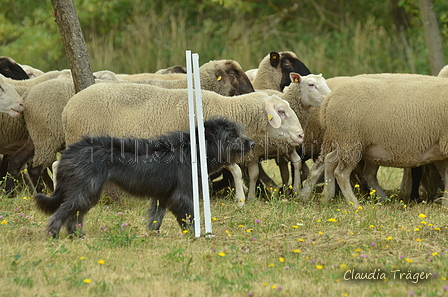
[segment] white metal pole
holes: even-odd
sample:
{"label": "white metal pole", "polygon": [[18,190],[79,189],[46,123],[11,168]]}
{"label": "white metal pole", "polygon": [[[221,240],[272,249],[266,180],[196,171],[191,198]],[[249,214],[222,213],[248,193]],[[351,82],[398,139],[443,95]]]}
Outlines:
{"label": "white metal pole", "polygon": [[200,168],[201,172],[202,193],[203,203],[204,208],[205,230],[205,234],[212,234],[211,217],[210,205],[209,186],[208,179],[207,160],[205,138],[205,133],[203,112],[202,101],[202,96],[200,80],[199,63],[199,55],[195,52],[192,57],[193,59],[194,81],[196,108],[196,114],[198,131],[199,147]]}
{"label": "white metal pole", "polygon": [[186,54],[187,80],[188,94],[189,117],[190,131],[191,154],[192,176],[193,197],[194,215],[194,229],[196,238],[201,236],[200,217],[201,219],[200,211],[198,181],[197,153],[196,143],[194,103],[194,97],[192,75],[192,68],[191,61],[192,63],[191,51],[187,49]]}

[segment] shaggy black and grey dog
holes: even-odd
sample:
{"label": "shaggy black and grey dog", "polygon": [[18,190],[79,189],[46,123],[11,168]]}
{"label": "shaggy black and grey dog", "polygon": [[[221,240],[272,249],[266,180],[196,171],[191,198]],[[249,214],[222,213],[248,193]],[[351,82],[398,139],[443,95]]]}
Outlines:
{"label": "shaggy black and grey dog", "polygon": [[[108,137],[85,137],[81,141],[69,146],[62,154],[57,173],[57,185],[54,193],[50,198],[40,193],[35,196],[37,207],[45,213],[52,214],[48,221],[47,232],[56,238],[64,224],[70,234],[82,235],[82,227],[84,215],[99,202],[103,186],[107,182],[111,182],[132,195],[151,198],[151,206],[148,212],[149,230],[159,230],[166,209],[170,210],[176,217],[181,229],[190,228],[188,221],[193,222],[193,203],[190,134],[185,132],[172,132],[153,139],[120,138]],[[204,122],[207,156],[208,173],[220,170],[225,164],[239,162],[242,156],[253,148],[254,143],[243,134],[241,125],[223,118],[215,118]]]}

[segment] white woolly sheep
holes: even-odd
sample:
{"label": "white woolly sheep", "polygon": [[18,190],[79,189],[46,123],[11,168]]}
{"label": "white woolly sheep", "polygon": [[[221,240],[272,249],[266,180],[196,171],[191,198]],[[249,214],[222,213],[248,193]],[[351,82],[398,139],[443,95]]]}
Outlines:
{"label": "white woolly sheep", "polygon": [[[272,90],[283,91],[284,87],[289,85],[291,81],[289,75],[293,72],[297,73],[300,75],[305,76],[311,73],[307,67],[298,59],[295,53],[287,51],[283,52],[272,52],[261,61],[258,69],[252,69],[245,72],[255,76],[251,80],[256,90],[264,90],[268,89]],[[287,183],[289,179],[289,172],[288,163],[285,158],[277,158],[277,164],[279,165],[283,183]],[[261,174],[260,177],[266,184],[275,184],[264,172],[264,170],[260,163],[259,169]]]}
{"label": "white woolly sheep", "polygon": [[[60,116],[65,105],[71,97],[75,94],[72,80],[64,79],[54,79],[37,85],[26,92],[26,100],[29,104],[25,117],[30,135],[35,147],[35,155],[33,161],[34,166],[39,166],[48,167],[55,159],[56,155],[65,145],[64,133],[62,128]],[[225,63],[220,62],[216,63],[213,61],[207,66],[201,69],[207,69],[211,64],[216,72],[204,71],[201,75],[201,79],[208,81],[214,81],[217,75],[227,71],[230,66]],[[234,84],[228,88],[223,88],[217,84],[208,87],[209,89],[225,96],[230,96],[232,93],[239,92],[232,89]],[[113,72],[107,71],[102,71],[97,78],[110,78],[111,82],[115,81]],[[106,82],[107,80],[97,80],[97,82]],[[43,114],[40,110],[47,110]],[[220,64],[223,68],[218,68]],[[217,85],[217,89],[212,88]],[[163,76],[169,76],[168,74]]]}
{"label": "white woolly sheep", "polygon": [[[448,172],[446,164],[448,153],[448,135],[446,115],[448,111],[448,102],[446,95],[448,88],[446,81],[442,78],[421,75],[418,79],[410,80],[411,75],[395,74],[387,74],[387,80],[384,75],[378,76],[359,76],[348,79],[334,88],[321,107],[321,122],[325,130],[324,142],[332,145],[324,148],[319,161],[325,163],[325,197],[330,198],[334,197],[335,177],[347,202],[358,207],[358,202],[350,184],[350,174],[362,157],[366,164],[371,164],[370,168],[376,168],[380,166],[403,167],[415,167],[435,162],[439,169],[443,171],[444,180],[448,181]],[[377,179],[367,181],[372,188],[377,189]],[[446,182],[444,191],[448,190]],[[365,176],[373,176],[368,172]],[[446,198],[442,203],[447,204]]]}
{"label": "white woolly sheep", "polygon": [[75,93],[74,85],[72,79],[58,78],[43,82],[29,89],[24,95],[25,100],[27,103],[27,108],[24,113],[24,117],[30,137],[34,145],[34,151],[33,166],[42,166],[42,168],[49,167],[56,159],[56,154],[65,148],[65,136],[62,124],[62,112],[68,101]]}
{"label": "white woolly sheep", "polygon": [[162,80],[177,80],[186,78],[186,74],[179,73],[165,74],[146,73],[130,74],[116,74],[107,70],[99,71],[93,73],[94,77],[98,79],[110,79],[111,72],[115,77],[113,80],[117,79],[118,80],[133,82],[141,80],[155,79]]}
{"label": "white woolly sheep", "polygon": [[[220,94],[231,96],[239,95],[249,93],[255,91],[250,81],[245,73],[237,62],[233,60],[213,60],[204,64],[199,68],[201,87],[204,90],[214,91]],[[155,79],[136,81],[132,81],[135,83],[141,83],[153,85],[168,89],[187,89],[187,79],[186,75],[184,79],[176,80],[165,80]]]}
{"label": "white woolly sheep", "polygon": [[164,69],[160,69],[154,73],[159,74],[169,74],[178,73],[182,73],[186,74],[187,72],[186,68],[182,66],[178,65],[176,65]]}
{"label": "white woolly sheep", "polygon": [[19,64],[28,76],[30,78],[35,78],[44,74],[44,72],[38,69],[28,65],[23,65]]}
{"label": "white woolly sheep", "polygon": [[251,69],[246,71],[245,72],[251,82],[253,82],[253,81],[255,78],[257,74],[258,69],[257,68],[253,68],[255,69]]}
{"label": "white woolly sheep", "polygon": [[[320,107],[323,101],[330,91],[322,75],[315,75],[311,74],[306,76],[301,76],[296,73],[290,73],[291,84],[285,88],[283,93],[271,90],[264,90],[269,94],[276,94],[289,103],[291,108],[296,113],[301,124],[303,127],[308,121],[311,107]],[[301,183],[300,175],[301,165],[301,159],[296,150],[295,146],[291,147],[288,142],[278,141],[272,138],[266,143],[265,139],[254,138],[255,143],[265,143],[264,146],[257,145],[254,149],[251,155],[255,155],[255,159],[251,162],[247,162],[249,173],[250,183],[248,195],[248,199],[255,197],[255,190],[256,184],[259,174],[259,170],[258,163],[260,159],[275,158],[279,159],[288,157],[293,165],[295,178],[293,182],[293,191],[298,193]],[[290,173],[287,168],[282,173],[282,180],[284,184],[288,184],[289,174],[286,176],[283,175],[284,172]]]}
{"label": "white woolly sheep", "polygon": [[[307,179],[306,179],[302,189],[299,194],[301,200],[306,201],[310,198],[313,189],[319,179],[323,176],[324,170],[324,163],[319,162],[318,158],[322,148],[324,147],[324,140],[325,130],[322,126],[319,118],[320,110],[312,107],[310,117],[308,123],[304,127],[305,135],[301,155],[304,160],[312,159],[315,163],[312,168]],[[331,90],[337,89],[340,85],[353,78],[349,76],[341,76],[327,79],[327,83]],[[368,77],[380,79],[389,79],[397,76],[398,74],[381,73],[379,74],[362,74],[353,77]],[[366,176],[370,179],[376,178],[376,169],[369,164],[366,168],[367,172],[360,172],[364,177]],[[420,80],[423,75],[409,74],[399,74],[405,76],[406,80]],[[376,195],[383,199],[387,198],[383,190],[378,186]],[[367,182],[364,178],[361,182]]]}
{"label": "white woolly sheep", "polygon": [[445,65],[440,71],[438,75],[438,77],[442,77],[447,78],[448,76],[448,65]]}
{"label": "white woolly sheep", "polygon": [[[65,108],[62,115],[66,136],[66,145],[77,142],[83,134],[95,135],[108,134],[112,136],[132,136],[148,138],[169,131],[188,130],[188,97],[186,89],[177,89],[169,90],[150,85],[134,84],[98,84],[89,87],[72,97]],[[207,119],[213,116],[225,116],[231,120],[242,124],[245,128],[245,134],[250,138],[263,136],[267,132],[269,137],[300,143],[303,136],[301,127],[296,115],[284,100],[275,95],[268,95],[262,92],[258,92],[232,97],[225,97],[214,92],[203,90],[202,94],[204,118]],[[235,182],[236,198],[241,206],[245,200],[239,167],[232,163],[230,170],[237,174],[234,178]]]}
{"label": "white woolly sheep", "polygon": [[289,73],[294,72],[298,73],[301,75],[307,75],[312,73],[309,70],[297,57],[295,53],[287,51],[282,52],[272,52],[263,59],[260,63],[254,79],[252,82],[254,89],[259,90],[269,89],[282,91],[284,87],[290,84]]}
{"label": "white woolly sheep", "polygon": [[[11,84],[9,84],[7,79],[2,75],[0,75],[0,113],[6,113],[12,117],[17,117],[24,109],[24,103],[22,98]],[[2,130],[6,129],[2,125]]]}
{"label": "white woolly sheep", "polygon": [[64,71],[60,71],[54,70],[56,71],[51,71],[47,72],[40,76],[32,79],[24,80],[19,80],[21,81],[6,78],[5,81],[14,86],[15,90],[20,94],[18,95],[23,95],[27,89],[40,83],[51,79],[58,78],[61,74],[65,73]]}
{"label": "white woolly sheep", "polygon": [[[17,92],[13,86],[8,83],[3,75],[0,75],[0,121],[2,128],[0,131],[0,154],[9,155],[22,146],[26,141],[28,136],[23,118],[20,114],[24,109],[24,102],[21,96]],[[7,166],[6,162],[10,160],[5,157],[2,163],[2,175],[6,174]]]}
{"label": "white woolly sheep", "polygon": [[[51,79],[42,82],[32,87],[26,86],[22,91],[29,105],[24,115],[25,120],[31,141],[27,143],[27,154],[16,154],[14,157],[14,165],[11,171],[18,171],[23,164],[32,156],[28,155],[34,151],[33,166],[36,171],[41,171],[49,166],[56,160],[56,154],[65,147],[65,142],[64,131],[61,122],[61,117],[62,111],[69,99],[75,94],[70,71],[59,71],[56,79]],[[238,82],[224,88],[218,83],[209,87],[213,90],[212,91],[223,92],[223,95],[230,95],[238,91],[233,90],[235,84],[238,86]],[[112,83],[117,81],[113,72],[107,71],[102,71],[100,78],[107,78],[111,80],[96,80],[96,82],[108,82]],[[229,69],[227,63],[210,63],[215,65],[216,73],[224,72]],[[208,71],[202,77],[208,80],[215,80],[215,73]],[[42,76],[32,80],[42,80],[42,77],[48,77],[47,73]],[[212,78],[207,78],[206,74],[212,75]],[[213,86],[219,88],[214,91]],[[218,69],[220,64],[223,69]]]}

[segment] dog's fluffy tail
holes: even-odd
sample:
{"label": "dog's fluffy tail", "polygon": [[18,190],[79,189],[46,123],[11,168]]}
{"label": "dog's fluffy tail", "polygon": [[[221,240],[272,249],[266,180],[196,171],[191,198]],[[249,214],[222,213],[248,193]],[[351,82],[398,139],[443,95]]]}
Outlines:
{"label": "dog's fluffy tail", "polygon": [[59,192],[61,191],[56,191],[53,195],[49,197],[43,194],[38,193],[40,194],[35,195],[35,199],[36,203],[38,209],[47,214],[53,214],[59,207],[63,202],[63,195]]}

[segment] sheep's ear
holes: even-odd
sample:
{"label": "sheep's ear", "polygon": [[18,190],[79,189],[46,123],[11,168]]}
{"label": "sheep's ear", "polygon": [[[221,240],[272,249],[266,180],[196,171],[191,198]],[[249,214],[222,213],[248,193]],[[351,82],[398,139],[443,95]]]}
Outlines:
{"label": "sheep's ear", "polygon": [[290,75],[291,82],[296,83],[300,83],[301,79],[301,76],[297,73],[291,72]]}
{"label": "sheep's ear", "polygon": [[270,55],[270,62],[271,66],[275,68],[279,65],[280,61],[280,54],[277,52],[271,52]]}
{"label": "sheep's ear", "polygon": [[268,119],[268,120],[272,127],[277,128],[279,128],[281,125],[281,119],[277,112],[277,111],[272,103],[266,103],[266,105],[265,109]]}
{"label": "sheep's ear", "polygon": [[216,80],[223,84],[227,84],[228,82],[228,78],[225,72],[221,69],[220,69],[215,72]]}

